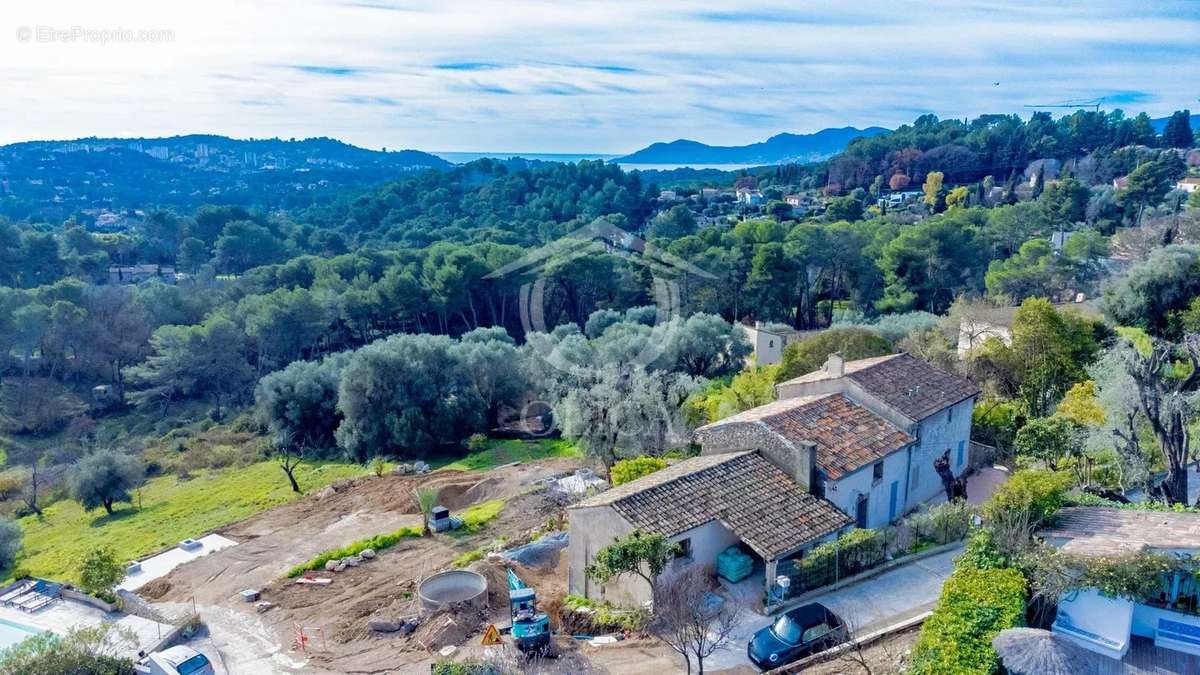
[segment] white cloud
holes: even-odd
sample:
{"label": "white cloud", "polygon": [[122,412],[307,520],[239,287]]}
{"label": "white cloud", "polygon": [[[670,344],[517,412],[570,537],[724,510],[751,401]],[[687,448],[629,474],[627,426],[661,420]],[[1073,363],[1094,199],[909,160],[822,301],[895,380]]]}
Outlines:
{"label": "white cloud", "polygon": [[[750,2],[736,8],[717,2],[616,3],[525,0],[459,1],[439,4],[377,0],[277,0],[256,3],[221,0],[205,3],[48,1],[7,10],[0,31],[1,141],[98,135],[152,135],[209,131],[239,136],[335,136],[363,145],[443,150],[626,151],[657,140],[691,137],[714,143],[746,143],[780,131],[809,131],[832,125],[897,125],[928,109],[944,117],[1022,111],[1022,105],[1143,91],[1144,103],[1125,106],[1161,115],[1194,102],[1200,18],[1186,2],[1158,3],[1152,11],[1134,1],[1093,2],[1074,10],[1040,0],[893,2]],[[19,41],[21,28],[173,30],[174,40],[158,42]]]}

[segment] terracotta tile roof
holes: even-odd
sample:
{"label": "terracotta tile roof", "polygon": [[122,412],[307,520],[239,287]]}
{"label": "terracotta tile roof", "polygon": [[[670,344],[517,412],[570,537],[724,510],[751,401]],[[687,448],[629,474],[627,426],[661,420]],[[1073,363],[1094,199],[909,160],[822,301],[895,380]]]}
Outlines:
{"label": "terracotta tile roof", "polygon": [[810,442],[816,445],[818,466],[829,479],[835,480],[910,444],[916,439],[890,422],[851,401],[842,394],[827,394],[814,396],[785,399],[751,409],[701,428],[710,431],[734,424],[747,422],[760,423],[794,445]]}
{"label": "terracotta tile roof", "polygon": [[1150,549],[1159,551],[1180,550],[1197,551],[1200,547],[1200,514],[1192,513],[1158,512],[1102,507],[1068,507],[1058,511],[1053,526],[1038,533],[1044,539],[1068,552],[1084,555],[1101,555]]}
{"label": "terracotta tile roof", "polygon": [[914,421],[919,421],[941,410],[980,393],[980,389],[970,381],[937,368],[923,360],[904,353],[852,371],[850,367],[853,362],[846,363],[847,377],[857,383],[866,391]]}
{"label": "terracotta tile roof", "polygon": [[670,537],[714,520],[718,521],[765,559],[774,559],[849,525],[852,521],[833,504],[806,491],[781,470],[755,451],[702,456],[685,460],[663,470],[595,496],[572,507],[579,508],[609,505],[636,527]]}
{"label": "terracotta tile roof", "polygon": [[[844,373],[847,375],[879,364],[898,357],[901,354],[892,354],[877,357],[873,357],[844,362]],[[788,380],[780,384],[799,384],[838,379],[832,375],[823,369],[819,369]]]}

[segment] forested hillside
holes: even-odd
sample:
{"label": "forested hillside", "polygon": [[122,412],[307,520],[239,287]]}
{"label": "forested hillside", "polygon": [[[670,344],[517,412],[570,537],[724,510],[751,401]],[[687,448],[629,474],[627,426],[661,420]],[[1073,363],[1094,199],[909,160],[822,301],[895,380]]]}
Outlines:
{"label": "forested hillside", "polygon": [[[886,337],[868,350],[903,348],[937,359],[950,348],[935,330],[938,316],[972,298],[1004,308],[1036,296],[1068,301],[1105,295],[1103,307],[1113,321],[1172,338],[1188,329],[1198,275],[1192,245],[1200,244],[1200,191],[1185,191],[1200,159],[1185,112],[1156,135],[1147,117],[1082,111],[1062,118],[987,116],[968,122],[924,117],[889,134],[859,140],[828,163],[689,177],[668,187],[603,162],[527,165],[483,160],[449,170],[410,172],[381,187],[350,187],[290,210],[284,202],[151,209],[106,232],[78,212],[58,221],[18,217],[0,222],[0,429],[11,460],[26,467],[13,493],[28,492],[28,477],[35,467],[66,467],[96,446],[189,445],[180,425],[234,423],[240,431],[271,439],[258,452],[292,451],[365,460],[375,454],[407,456],[446,452],[531,410],[552,410],[559,430],[602,458],[680,446],[697,419],[682,402],[736,374],[746,349],[735,321],[780,322],[805,331],[849,323]],[[525,334],[520,291],[534,276],[489,274],[597,220],[617,226],[704,272],[678,277],[679,317],[656,327],[654,277],[633,258],[645,248],[632,238],[608,242],[608,253],[553,260],[539,271],[547,334]],[[122,187],[151,200],[158,185],[127,182]],[[648,344],[656,346],[653,360],[637,360]],[[742,407],[753,395],[716,406]]]}

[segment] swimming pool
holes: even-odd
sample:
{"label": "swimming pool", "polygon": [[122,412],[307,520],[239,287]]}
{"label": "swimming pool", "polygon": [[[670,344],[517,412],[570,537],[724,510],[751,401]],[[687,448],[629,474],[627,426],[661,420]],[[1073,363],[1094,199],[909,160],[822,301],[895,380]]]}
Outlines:
{"label": "swimming pool", "polygon": [[43,632],[41,630],[2,619],[0,619],[0,651],[18,644],[28,638],[39,634]]}

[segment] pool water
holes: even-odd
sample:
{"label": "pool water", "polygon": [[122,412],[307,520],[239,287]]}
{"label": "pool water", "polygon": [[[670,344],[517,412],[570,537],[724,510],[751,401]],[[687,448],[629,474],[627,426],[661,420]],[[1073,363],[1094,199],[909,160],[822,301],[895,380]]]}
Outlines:
{"label": "pool water", "polygon": [[41,630],[5,620],[0,618],[0,650],[7,649],[21,642],[30,637],[40,634]]}

